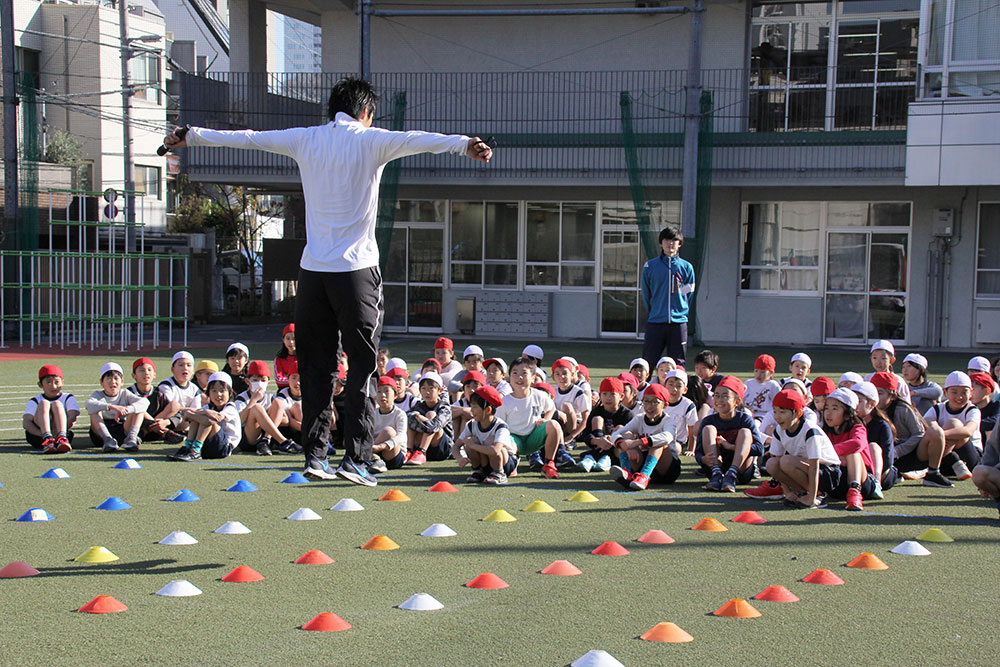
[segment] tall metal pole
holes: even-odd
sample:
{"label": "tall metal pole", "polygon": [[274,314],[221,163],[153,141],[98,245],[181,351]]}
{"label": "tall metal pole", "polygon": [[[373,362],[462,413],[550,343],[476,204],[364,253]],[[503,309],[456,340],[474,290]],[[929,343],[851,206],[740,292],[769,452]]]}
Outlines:
{"label": "tall metal pole", "polygon": [[136,237],[134,225],[135,215],[134,207],[135,200],[131,192],[135,190],[132,153],[131,100],[132,93],[130,81],[129,65],[132,55],[128,33],[128,0],[118,0],[120,28],[121,54],[121,73],[123,120],[123,161],[125,200],[125,236],[126,252],[131,253],[136,251]]}
{"label": "tall metal pole", "polygon": [[13,12],[13,2],[0,2],[0,56],[2,60],[3,132],[4,146],[3,156],[4,164],[4,188],[5,186],[3,227],[0,234],[4,238],[15,229],[18,213],[18,149],[17,126],[17,94],[15,76],[15,58]]}
{"label": "tall metal pole", "polygon": [[701,72],[702,32],[703,0],[694,0],[691,12],[689,54],[686,91],[682,198],[682,232],[685,237],[694,237],[696,230],[697,206],[698,142],[700,122],[700,100],[702,91]]}
{"label": "tall metal pole", "polygon": [[360,51],[359,73],[360,77],[366,81],[370,80],[371,72],[371,30],[372,0],[359,0],[359,41]]}

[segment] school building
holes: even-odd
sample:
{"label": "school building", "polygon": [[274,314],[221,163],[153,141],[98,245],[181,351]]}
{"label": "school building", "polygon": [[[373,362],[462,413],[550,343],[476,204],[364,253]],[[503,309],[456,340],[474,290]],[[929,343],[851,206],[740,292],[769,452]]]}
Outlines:
{"label": "school building", "polygon": [[[1000,10],[994,0],[854,0],[794,3],[708,0],[703,14],[699,226],[687,249],[699,255],[696,335],[707,344],[859,344],[886,337],[912,350],[927,347],[965,348],[1000,344]],[[370,17],[372,79],[381,92],[379,126],[496,136],[500,147],[488,167],[454,156],[416,156],[387,168],[383,180],[386,328],[393,331],[533,335],[588,339],[641,337],[645,316],[639,291],[639,272],[664,222],[680,223],[683,140],[690,14],[653,15],[454,17]],[[274,128],[323,123],[329,86],[343,73],[358,71],[360,34],[355,2],[331,0],[230,0],[231,72],[201,77],[182,75],[182,122],[221,128]],[[200,148],[186,150],[182,167],[193,179],[248,184],[276,193],[296,193],[300,181],[291,159],[262,153]],[[323,74],[267,73],[263,14],[267,7],[321,25]],[[457,7],[498,7],[506,3],[454,2]],[[602,6],[633,7],[660,3],[608,3]]]}

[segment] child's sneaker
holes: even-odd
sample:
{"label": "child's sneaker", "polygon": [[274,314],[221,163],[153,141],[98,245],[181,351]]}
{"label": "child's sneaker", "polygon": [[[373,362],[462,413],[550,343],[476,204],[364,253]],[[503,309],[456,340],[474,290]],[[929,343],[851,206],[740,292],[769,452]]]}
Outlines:
{"label": "child's sneaker", "polygon": [[629,482],[629,488],[636,490],[644,490],[648,487],[649,481],[648,476],[640,472],[633,474]]}
{"label": "child's sneaker", "polygon": [[42,439],[41,448],[41,454],[53,454],[57,453],[56,440],[50,435]]}
{"label": "child's sneaker", "polygon": [[547,478],[551,479],[555,479],[559,477],[559,473],[557,471],[555,463],[552,461],[548,461],[543,465],[542,470],[542,474]]}
{"label": "child's sneaker", "polygon": [[422,465],[426,463],[427,459],[425,452],[418,450],[414,450],[413,454],[410,459],[409,465]]}
{"label": "child's sneaker", "polygon": [[954,483],[949,480],[941,474],[939,470],[932,471],[928,470],[923,479],[923,485],[942,488],[950,488],[954,486]]}
{"label": "child's sneaker", "polygon": [[115,452],[119,450],[119,445],[117,441],[112,437],[111,437],[104,440],[103,447],[103,452],[106,453]]}
{"label": "child's sneaker", "polygon": [[630,480],[631,476],[629,472],[620,466],[612,466],[609,471],[611,479],[625,488],[630,488]]}
{"label": "child's sneaker", "polygon": [[172,430],[168,430],[163,437],[163,441],[167,444],[176,444],[184,442],[186,439],[185,435]]}
{"label": "child's sneaker", "polygon": [[409,464],[411,460],[415,450],[407,450],[407,451],[404,456],[403,465],[405,465]]}
{"label": "child's sneaker", "polygon": [[846,510],[851,511],[862,511],[863,509],[862,495],[859,489],[852,487],[847,490],[846,497]]}
{"label": "child's sneaker", "polygon": [[732,468],[725,473],[720,489],[721,491],[729,493],[735,493],[738,480],[738,473]]}
{"label": "child's sneaker", "polygon": [[972,474],[965,462],[960,460],[953,464],[953,475],[956,481],[963,481],[971,478]]}
{"label": "child's sneaker", "polygon": [[882,486],[880,481],[875,481],[874,484],[873,494],[875,498],[880,500],[884,499],[884,495]]}
{"label": "child's sneaker", "polygon": [[915,480],[923,479],[929,470],[925,468],[925,469],[918,470],[908,471],[901,473],[901,478],[912,481]]}
{"label": "child's sneaker", "polygon": [[197,452],[186,446],[183,446],[175,452],[167,457],[172,460],[185,462],[192,461],[201,460],[200,452]]}
{"label": "child's sneaker", "polygon": [[368,472],[371,474],[382,474],[387,472],[388,468],[383,459],[375,454],[372,462],[368,466]]}
{"label": "child's sneaker", "polygon": [[578,469],[584,472],[590,472],[595,467],[596,463],[595,459],[589,454],[581,458],[581,460],[576,464]]}
{"label": "child's sneaker", "polygon": [[530,454],[528,458],[529,470],[532,471],[541,471],[544,463],[542,459],[541,452],[537,451]]}
{"label": "child's sneaker", "polygon": [[554,460],[557,468],[562,469],[573,467],[576,465],[576,461],[565,446],[567,445],[560,445],[557,450],[556,455]]}
{"label": "child's sneaker", "polygon": [[466,483],[483,483],[491,471],[486,467],[481,467],[473,470],[467,478]]}
{"label": "child's sneaker", "polygon": [[507,484],[507,476],[501,471],[492,471],[484,480],[485,483],[491,485],[502,485]]}
{"label": "child's sneaker", "polygon": [[776,480],[770,479],[763,482],[756,488],[744,490],[744,494],[750,497],[759,499],[776,500],[781,500],[784,496],[781,486]]}
{"label": "child's sneaker", "polygon": [[56,450],[60,453],[69,453],[72,449],[71,443],[65,434],[58,434],[55,439],[55,444]]}
{"label": "child's sneaker", "polygon": [[705,490],[720,491],[723,483],[723,474],[721,469],[715,469],[710,478],[710,481],[703,487]]}
{"label": "child's sneaker", "polygon": [[608,455],[603,455],[597,460],[596,465],[596,469],[607,473],[610,469],[612,464],[611,461],[611,457]]}
{"label": "child's sneaker", "polygon": [[127,437],[123,443],[122,442],[122,447],[125,451],[130,453],[139,451],[139,443],[137,439],[133,437]]}
{"label": "child's sneaker", "polygon": [[303,453],[303,448],[297,442],[290,438],[289,438],[276,447],[277,450],[283,453],[294,454],[299,454]]}

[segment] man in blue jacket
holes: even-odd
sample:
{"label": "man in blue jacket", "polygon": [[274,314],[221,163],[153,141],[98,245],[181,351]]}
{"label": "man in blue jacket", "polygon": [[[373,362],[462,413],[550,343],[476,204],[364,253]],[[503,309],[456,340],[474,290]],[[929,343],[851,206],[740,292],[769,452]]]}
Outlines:
{"label": "man in blue jacket", "polygon": [[680,367],[685,365],[689,301],[695,289],[695,274],[691,264],[677,255],[683,242],[683,235],[676,226],[668,225],[659,234],[660,255],[646,262],[643,268],[641,279],[642,296],[649,312],[644,335],[643,356],[654,370],[665,346],[668,353]]}

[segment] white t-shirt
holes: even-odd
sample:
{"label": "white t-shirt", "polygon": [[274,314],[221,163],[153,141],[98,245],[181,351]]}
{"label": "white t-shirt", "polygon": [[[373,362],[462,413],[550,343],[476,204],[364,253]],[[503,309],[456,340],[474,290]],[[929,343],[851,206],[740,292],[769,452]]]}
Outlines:
{"label": "white t-shirt", "polygon": [[802,419],[797,430],[794,434],[787,433],[779,426],[775,429],[769,450],[771,456],[779,456],[787,454],[807,459],[819,459],[820,463],[830,466],[840,465],[840,458],[828,436],[815,424]]}
{"label": "white t-shirt", "polygon": [[[235,405],[238,412],[241,413],[246,409],[250,401],[250,391],[248,390],[240,393],[235,400]],[[272,392],[264,391],[263,395],[257,403],[262,406],[265,411],[269,409],[275,396]]]}
{"label": "white t-shirt", "polygon": [[494,387],[503,398],[511,393],[512,393],[512,387],[508,381],[504,380],[500,380]]}
{"label": "white t-shirt", "polygon": [[374,432],[376,434],[386,427],[391,427],[395,430],[396,434],[390,441],[394,448],[406,449],[407,443],[407,417],[405,412],[396,405],[388,414],[383,414],[380,408],[376,407],[374,411]]}
{"label": "white t-shirt", "polygon": [[679,426],[676,419],[665,413],[656,421],[650,421],[645,415],[635,416],[625,425],[616,430],[610,438],[615,444],[620,439],[626,438],[633,439],[640,437],[647,437],[651,447],[658,447],[667,444],[675,456],[679,456],[681,451],[679,443],[676,439],[676,432],[679,428],[684,430],[685,438],[687,434],[685,426]]}
{"label": "white t-shirt", "polygon": [[75,411],[79,412],[78,402],[73,394],[62,392],[56,399],[45,399],[44,394],[40,394],[28,400],[23,414],[34,416],[36,412],[39,403],[42,399],[49,400],[56,400],[62,403],[65,412]]}
{"label": "white t-shirt", "polygon": [[683,396],[675,405],[666,404],[664,407],[664,414],[672,420],[674,424],[673,429],[674,439],[680,443],[685,443],[688,441],[689,427],[696,426],[699,422],[698,413],[693,401]]}
{"label": "white t-shirt", "polygon": [[749,378],[745,383],[746,389],[743,401],[745,406],[750,409],[755,419],[761,420],[771,411],[773,398],[781,389],[780,385],[772,379],[762,383],[753,378]]}
{"label": "white t-shirt", "polygon": [[[953,413],[948,403],[945,401],[930,408],[924,415],[924,419],[938,423],[940,425],[950,419],[958,419],[964,426],[971,421],[981,422],[981,412],[978,407],[970,402],[963,409],[957,413]],[[983,447],[980,429],[977,427],[971,437],[972,444],[978,451],[983,452]]]}
{"label": "white t-shirt", "polygon": [[504,397],[503,404],[496,410],[496,418],[506,423],[512,434],[523,436],[529,435],[536,428],[535,423],[546,413],[556,408],[549,394],[543,390],[533,388],[526,398],[517,398],[512,394]]}
{"label": "white t-shirt", "polygon": [[238,446],[241,440],[241,422],[239,412],[233,403],[229,402],[220,410],[210,404],[200,408],[200,411],[217,411],[222,413],[224,417],[223,421],[219,423],[221,435],[229,446],[234,448]]}
{"label": "white t-shirt", "polygon": [[563,405],[570,402],[578,416],[592,409],[592,402],[589,394],[577,385],[572,385],[564,392],[561,388],[557,387],[554,402],[556,409],[561,409]]}
{"label": "white t-shirt", "polygon": [[[443,367],[440,373],[444,386],[447,387],[458,373],[464,370],[464,366],[454,359]],[[420,381],[416,378],[413,378],[417,381]]]}
{"label": "white t-shirt", "polygon": [[134,395],[122,387],[116,396],[108,396],[103,389],[95,391],[87,400],[85,404],[88,414],[95,414],[100,413],[102,419],[119,419],[117,413],[107,410],[111,406],[124,406],[128,408],[128,414],[143,413],[148,407],[149,403],[148,399]]}
{"label": "white t-shirt", "polygon": [[412,393],[406,392],[401,399],[395,401],[394,405],[398,408],[405,414],[409,412],[412,408],[413,403],[420,399]]}
{"label": "white t-shirt", "polygon": [[458,440],[471,438],[481,445],[489,446],[495,444],[501,444],[511,456],[517,454],[517,449],[513,442],[507,425],[500,418],[494,418],[493,424],[487,429],[483,430],[480,424],[474,420],[469,421],[464,428]]}
{"label": "white t-shirt", "polygon": [[170,402],[175,401],[179,403],[181,408],[197,408],[201,407],[201,391],[197,384],[191,379],[186,387],[180,387],[172,376],[160,382],[157,386],[158,390],[162,392]]}
{"label": "white t-shirt", "polygon": [[291,407],[292,405],[301,404],[302,398],[301,394],[297,397],[292,396],[289,388],[285,387],[278,391],[275,398],[280,399],[285,405],[286,409]]}

